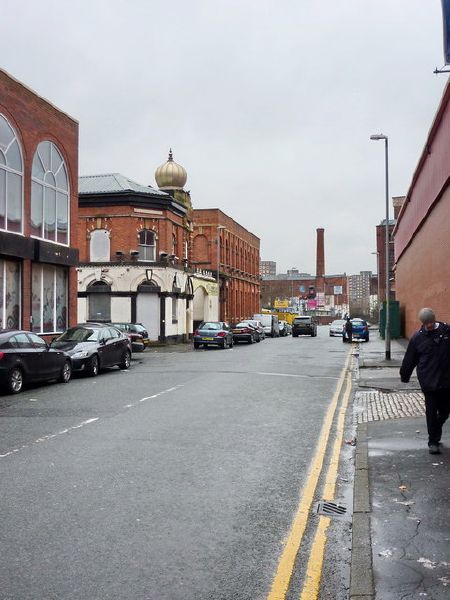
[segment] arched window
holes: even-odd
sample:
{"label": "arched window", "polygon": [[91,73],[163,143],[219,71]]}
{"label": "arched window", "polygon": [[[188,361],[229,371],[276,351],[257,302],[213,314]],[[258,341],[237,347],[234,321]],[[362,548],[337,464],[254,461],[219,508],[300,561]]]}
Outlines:
{"label": "arched window", "polygon": [[0,114],[0,228],[14,232],[22,232],[23,178],[23,164],[20,146],[16,134],[4,116]]}
{"label": "arched window", "polygon": [[88,318],[90,321],[111,322],[111,288],[106,282],[100,281],[95,281],[87,287],[88,299]]}
{"label": "arched window", "polygon": [[142,230],[139,234],[139,261],[154,261],[156,253],[156,236],[154,232],[149,230]]}
{"label": "arched window", "polygon": [[31,215],[31,235],[63,244],[68,244],[69,189],[67,171],[63,157],[55,145],[49,141],[43,141],[38,146],[33,159],[32,170]]}
{"label": "arched window", "polygon": [[108,230],[104,229],[96,229],[91,232],[90,239],[90,262],[110,262],[110,235]]}

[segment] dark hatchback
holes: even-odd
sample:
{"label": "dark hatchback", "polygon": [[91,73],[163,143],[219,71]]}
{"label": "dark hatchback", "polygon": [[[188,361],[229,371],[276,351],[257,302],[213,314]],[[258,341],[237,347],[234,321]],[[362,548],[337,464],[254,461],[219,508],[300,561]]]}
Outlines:
{"label": "dark hatchback", "polygon": [[107,367],[118,366],[122,369],[128,369],[131,361],[131,342],[125,334],[114,327],[103,324],[85,323],[68,329],[60,336],[52,341],[51,348],[64,351],[71,358],[73,371],[81,371],[91,376],[96,376],[102,368]]}
{"label": "dark hatchback", "polygon": [[71,359],[65,352],[49,347],[47,343],[37,335],[28,331],[16,330],[0,330],[0,385],[11,393],[19,393],[25,384],[33,382],[55,380],[66,383],[70,380],[72,369]]}
{"label": "dark hatchback", "polygon": [[138,323],[115,322],[110,324],[125,333],[129,338],[132,344],[132,352],[143,352],[150,342],[147,330],[142,324]]}

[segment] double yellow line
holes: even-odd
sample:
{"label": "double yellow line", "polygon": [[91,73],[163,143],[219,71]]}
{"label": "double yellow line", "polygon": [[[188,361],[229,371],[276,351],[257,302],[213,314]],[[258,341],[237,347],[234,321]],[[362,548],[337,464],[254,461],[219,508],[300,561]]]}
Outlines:
{"label": "double yellow line", "polygon": [[[292,523],[267,600],[284,600],[288,590],[294,569],[297,556],[308,521],[317,486],[322,470],[331,430],[344,383],[346,383],[346,388],[339,411],[336,427],[336,432],[330,462],[325,479],[323,496],[325,500],[332,500],[334,493],[346,413],[351,391],[351,374],[348,369],[351,356],[349,351],[344,367],[341,372],[334,395],[326,414],[318,444],[303,491],[297,511]],[[326,541],[326,530],[331,519],[321,516],[318,524],[308,562],[304,586],[299,600],[313,600],[318,598]]]}

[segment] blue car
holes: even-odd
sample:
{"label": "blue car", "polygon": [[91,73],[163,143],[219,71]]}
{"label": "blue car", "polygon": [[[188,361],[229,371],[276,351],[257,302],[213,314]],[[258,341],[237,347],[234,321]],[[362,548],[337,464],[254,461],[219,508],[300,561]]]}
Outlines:
{"label": "blue car", "polygon": [[233,334],[228,324],[228,323],[216,321],[209,321],[201,323],[194,333],[194,348],[199,349],[202,345],[205,349],[208,346],[215,346],[224,349],[233,347]]}
{"label": "blue car", "polygon": [[351,319],[352,327],[352,334],[353,340],[363,340],[367,342],[369,341],[369,330],[367,322],[365,320],[358,318]]}

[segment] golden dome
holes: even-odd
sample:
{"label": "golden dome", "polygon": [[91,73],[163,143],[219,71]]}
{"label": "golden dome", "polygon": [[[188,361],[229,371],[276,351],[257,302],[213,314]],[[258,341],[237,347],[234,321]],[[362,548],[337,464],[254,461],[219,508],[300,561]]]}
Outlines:
{"label": "golden dome", "polygon": [[155,174],[155,179],[159,189],[164,190],[179,189],[183,189],[187,179],[187,173],[185,169],[174,161],[173,158],[172,150],[170,149],[167,162],[157,168]]}

